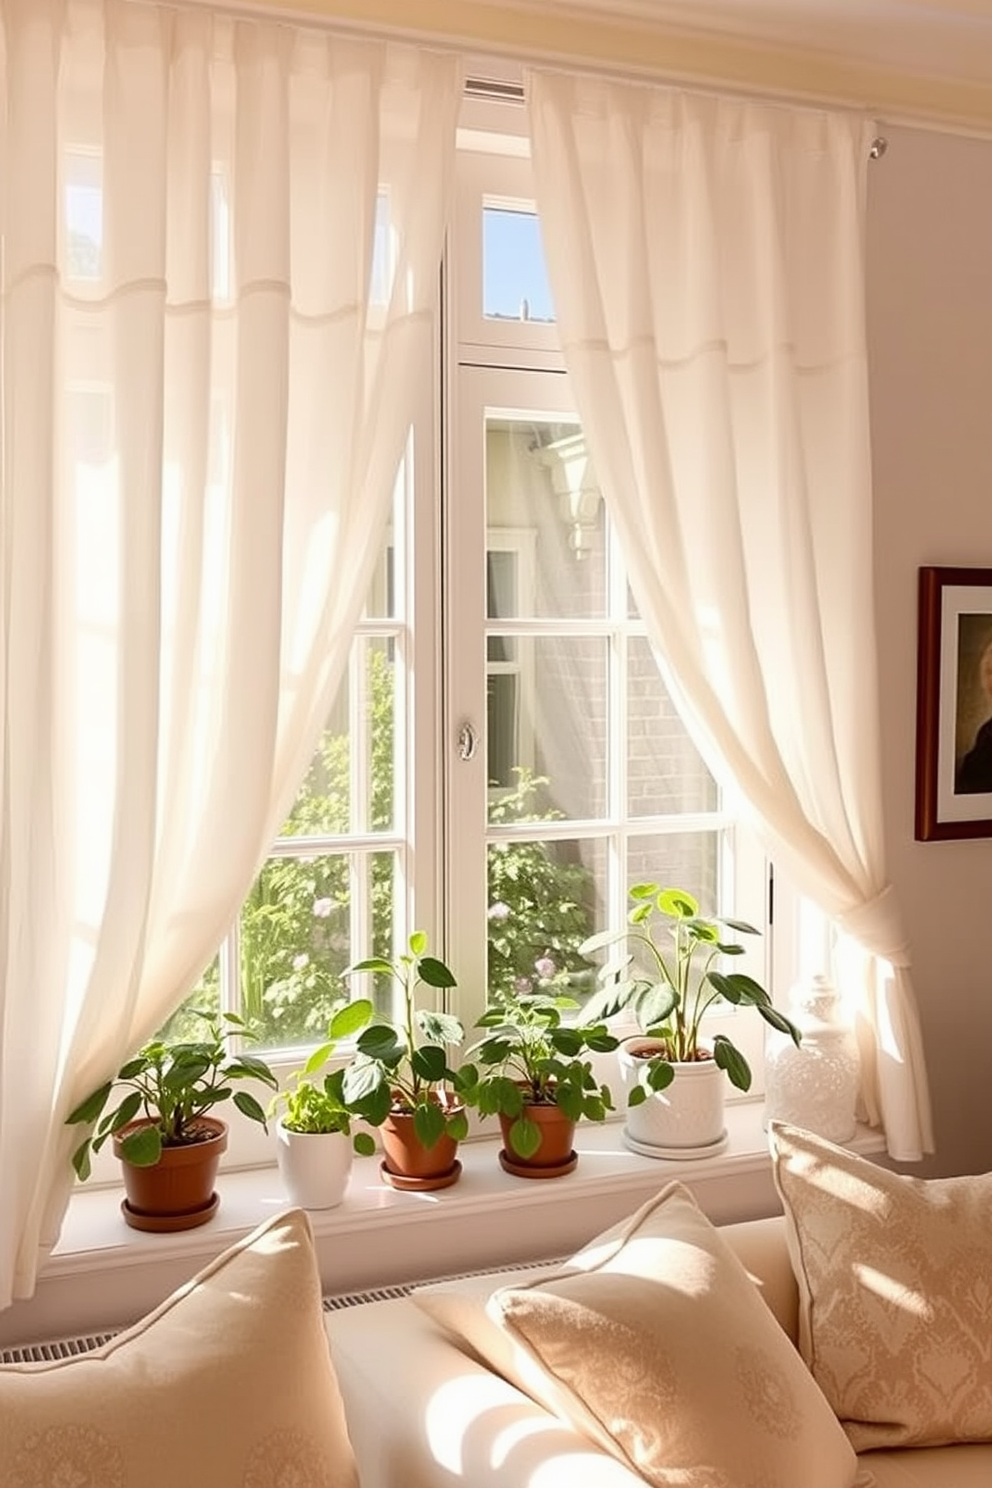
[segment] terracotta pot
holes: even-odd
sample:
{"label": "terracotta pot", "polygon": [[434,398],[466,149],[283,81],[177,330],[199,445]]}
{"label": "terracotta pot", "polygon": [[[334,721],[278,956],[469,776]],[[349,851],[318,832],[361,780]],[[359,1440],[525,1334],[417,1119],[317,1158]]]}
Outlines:
{"label": "terracotta pot", "polygon": [[531,1157],[523,1157],[513,1148],[512,1129],[515,1119],[500,1113],[499,1118],[503,1140],[503,1150],[499,1158],[504,1169],[517,1175],[538,1178],[560,1176],[573,1170],[577,1161],[573,1146],[575,1123],[556,1104],[534,1104],[526,1103],[522,1114],[540,1128],[540,1145]]}
{"label": "terracotta pot", "polygon": [[[728,1145],[724,1114],[727,1077],[711,1057],[691,1063],[674,1063],[675,1078],[664,1091],[651,1093],[642,1104],[628,1108],[622,1135],[626,1146],[640,1154],[662,1158],[688,1159],[720,1152]],[[617,1054],[622,1084],[628,1092],[637,1084],[641,1065],[638,1055],[649,1055],[662,1046],[660,1041],[642,1036],[636,1036],[622,1041]]]}
{"label": "terracotta pot", "polygon": [[144,1119],[130,1123],[113,1136],[115,1154],[121,1158],[126,1197],[122,1209],[126,1222],[133,1228],[156,1231],[174,1231],[193,1228],[208,1221],[216,1211],[219,1201],[214,1186],[221,1155],[227,1147],[227,1125],[217,1118],[200,1117],[196,1125],[211,1132],[206,1140],[163,1149],[158,1163],[150,1166],[134,1166],[121,1157],[120,1141],[127,1133],[152,1123]]}
{"label": "terracotta pot", "polygon": [[[430,1148],[423,1147],[415,1131],[413,1112],[396,1110],[391,1112],[379,1129],[384,1156],[381,1172],[385,1181],[396,1187],[440,1187],[456,1181],[461,1171],[457,1158],[458,1142],[445,1132]],[[441,1102],[447,1116],[461,1109],[455,1103]]]}

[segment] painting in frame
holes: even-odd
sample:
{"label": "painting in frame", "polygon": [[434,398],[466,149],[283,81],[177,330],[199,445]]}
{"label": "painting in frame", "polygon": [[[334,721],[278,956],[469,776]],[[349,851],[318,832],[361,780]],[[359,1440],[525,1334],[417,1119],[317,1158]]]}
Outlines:
{"label": "painting in frame", "polygon": [[919,611],[915,836],[921,841],[992,836],[992,568],[921,567],[919,574]]}

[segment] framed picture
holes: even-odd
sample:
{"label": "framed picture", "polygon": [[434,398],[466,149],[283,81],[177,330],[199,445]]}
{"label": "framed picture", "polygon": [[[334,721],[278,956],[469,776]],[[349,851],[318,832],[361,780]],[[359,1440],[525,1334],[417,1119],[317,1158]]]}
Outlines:
{"label": "framed picture", "polygon": [[920,841],[992,836],[992,569],[921,567],[919,574],[919,612],[915,836]]}

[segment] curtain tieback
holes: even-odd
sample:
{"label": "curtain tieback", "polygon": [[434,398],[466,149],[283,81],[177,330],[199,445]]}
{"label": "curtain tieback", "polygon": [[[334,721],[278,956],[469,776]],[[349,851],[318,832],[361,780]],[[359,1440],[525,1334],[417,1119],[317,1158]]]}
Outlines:
{"label": "curtain tieback", "polygon": [[879,894],[835,918],[840,931],[850,936],[872,954],[885,960],[895,967],[908,967],[911,961],[908,943],[893,886],[888,884]]}

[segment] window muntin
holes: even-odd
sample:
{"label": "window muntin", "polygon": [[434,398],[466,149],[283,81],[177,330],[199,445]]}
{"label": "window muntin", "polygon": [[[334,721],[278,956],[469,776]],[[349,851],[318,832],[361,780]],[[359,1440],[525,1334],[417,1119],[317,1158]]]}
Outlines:
{"label": "window muntin", "polygon": [[[553,325],[485,317],[482,258],[488,178],[500,200],[527,201],[529,162],[486,155],[460,161],[459,212],[447,266],[458,326],[448,345],[447,401],[437,466],[430,434],[432,378],[427,368],[417,462],[410,455],[397,485],[392,522],[327,731],[296,804],[224,948],[199,990],[219,985],[226,1004],[260,1012],[265,1043],[279,1049],[318,1039],[331,997],[346,990],[339,972],[359,955],[388,950],[414,926],[427,927],[459,977],[453,1005],[469,1026],[483,1009],[488,987],[550,979],[582,996],[595,972],[576,952],[588,933],[624,915],[628,886],[649,874],[697,892],[702,904],[765,922],[763,866],[744,873],[740,833],[672,707],[629,593],[623,565],[562,369]],[[267,947],[261,928],[279,884],[291,902],[286,936]],[[472,761],[461,761],[453,744],[467,719],[484,742]],[[386,1011],[390,988],[361,988],[349,978],[349,993],[372,992]],[[436,503],[437,467],[447,470],[441,510]],[[474,303],[466,310],[465,284],[473,285]],[[766,976],[761,946],[754,974]]]}

